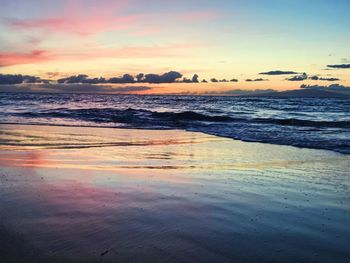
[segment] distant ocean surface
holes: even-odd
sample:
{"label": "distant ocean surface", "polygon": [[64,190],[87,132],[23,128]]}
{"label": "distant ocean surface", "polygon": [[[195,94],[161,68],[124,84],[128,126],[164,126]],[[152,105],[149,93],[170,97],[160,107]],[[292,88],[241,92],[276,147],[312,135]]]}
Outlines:
{"label": "distant ocean surface", "polygon": [[107,95],[67,94],[36,94],[14,93],[0,93],[0,123],[60,125],[152,129],[182,129],[247,141],[260,142],[330,150],[342,153],[350,154],[350,100],[332,99],[296,99],[249,97],[176,96]]}

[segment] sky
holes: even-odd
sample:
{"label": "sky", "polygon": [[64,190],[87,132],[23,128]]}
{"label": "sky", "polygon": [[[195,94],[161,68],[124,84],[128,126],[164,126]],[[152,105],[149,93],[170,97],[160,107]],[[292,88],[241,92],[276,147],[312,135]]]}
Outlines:
{"label": "sky", "polygon": [[[85,79],[85,84],[101,86],[112,83],[118,88],[126,88],[125,92],[148,93],[219,93],[234,89],[273,89],[280,90],[295,89],[303,85],[317,85],[324,86],[336,84],[350,86],[350,0],[231,0],[212,1],[204,0],[63,0],[0,0],[0,73],[9,75],[18,74],[38,77],[41,81],[34,81],[36,85],[82,84],[80,79]],[[134,83],[126,83],[122,76],[128,73],[134,77],[140,73],[158,75],[158,81],[149,81],[145,77]],[[168,79],[167,72],[179,72],[181,77]],[[0,85],[10,84],[3,75]],[[73,81],[69,76],[86,75]],[[100,77],[100,81],[88,81]],[[191,79],[196,74],[198,78]]]}

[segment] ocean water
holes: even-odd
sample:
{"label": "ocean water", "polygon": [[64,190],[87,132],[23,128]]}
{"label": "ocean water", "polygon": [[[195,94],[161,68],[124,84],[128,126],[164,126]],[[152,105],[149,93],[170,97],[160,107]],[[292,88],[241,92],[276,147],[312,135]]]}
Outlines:
{"label": "ocean water", "polygon": [[1,93],[0,98],[0,123],[37,124],[71,126],[108,127],[147,129],[181,129],[247,141],[260,142],[310,148],[323,149],[350,154],[350,100],[334,99],[299,99],[244,97],[176,96],[107,95],[77,94],[29,94]]}

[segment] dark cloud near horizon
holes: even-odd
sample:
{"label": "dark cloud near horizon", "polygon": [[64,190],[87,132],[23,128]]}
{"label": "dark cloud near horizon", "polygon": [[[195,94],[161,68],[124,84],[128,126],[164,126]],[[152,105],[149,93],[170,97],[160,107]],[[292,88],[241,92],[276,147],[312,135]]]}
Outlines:
{"label": "dark cloud near horizon", "polygon": [[34,76],[25,75],[17,74],[16,75],[10,74],[0,74],[0,85],[11,85],[15,84],[32,83],[42,83],[47,81],[41,79],[41,78]]}
{"label": "dark cloud near horizon", "polygon": [[60,83],[56,84],[36,84],[32,83],[27,85],[19,84],[21,85],[0,85],[0,92],[30,92],[53,93],[106,93],[121,94],[133,92],[137,92],[151,90],[151,87],[143,86],[133,86],[115,87],[108,85],[83,84],[74,83],[68,84],[64,84]]}
{"label": "dark cloud near horizon", "polygon": [[188,78],[184,77],[180,82],[185,83],[192,83],[192,80]]}
{"label": "dark cloud near horizon", "polygon": [[343,69],[348,69],[350,68],[350,64],[335,64],[333,65],[327,65],[328,68]]}
{"label": "dark cloud near horizon", "polygon": [[12,84],[1,84],[0,87],[0,93],[3,92],[13,92],[17,93],[30,92],[37,92],[39,91],[34,88],[36,87],[29,86],[27,85],[23,86]]}
{"label": "dark cloud near horizon", "polygon": [[113,77],[109,79],[106,79],[102,77],[98,78],[89,78],[89,76],[84,74],[78,74],[80,75],[71,76],[66,78],[58,79],[57,82],[61,84],[130,84],[135,83],[135,81],[134,77],[129,74],[125,74],[121,77]]}
{"label": "dark cloud near horizon", "polygon": [[48,87],[55,90],[59,92],[76,93],[113,93],[117,94],[122,93],[137,92],[150,90],[152,89],[151,87],[143,86],[131,86],[117,87],[113,87],[108,85],[80,84],[72,84],[74,85],[66,84],[61,85],[57,84],[52,84]]}
{"label": "dark cloud near horizon", "polygon": [[145,83],[150,83],[154,84],[167,83],[173,83],[177,81],[182,77],[181,73],[175,71],[171,71],[160,75],[158,74],[146,74],[140,73],[137,75],[135,77],[129,74],[125,74],[120,77],[114,77],[107,79],[102,77],[98,78],[91,78],[87,75],[83,74],[72,76],[66,78],[58,79],[57,82],[61,84],[76,84],[80,83],[85,84],[122,84]]}
{"label": "dark cloud near horizon", "polygon": [[298,72],[290,71],[272,70],[274,71],[262,72],[258,74],[262,75],[288,75],[299,74]]}
{"label": "dark cloud near horizon", "polygon": [[[103,77],[95,78],[90,78],[87,74],[82,74],[74,75],[58,79],[57,81],[51,80],[44,80],[34,76],[20,75],[21,74],[15,75],[6,75],[0,74],[0,84],[11,84],[36,83],[40,83],[53,84],[56,82],[59,84],[123,84],[146,83],[150,84],[173,83],[205,83],[209,82],[204,79],[201,82],[199,79],[199,74],[194,74],[190,79],[185,77],[180,73],[176,71],[172,71],[162,74],[148,74],[140,73],[135,76],[129,74],[125,74],[120,77],[112,77],[108,79]],[[219,82],[238,82],[238,79],[230,79],[232,80],[223,79],[219,80],[213,77],[210,81],[214,83]],[[255,80],[260,82],[260,79]]]}
{"label": "dark cloud near horizon", "polygon": [[199,80],[199,76],[196,74],[195,73],[191,79],[185,77],[184,76],[182,80],[176,82],[183,83],[197,83],[201,82]]}
{"label": "dark cloud near horizon", "polygon": [[303,81],[308,79],[308,75],[305,73],[301,74],[303,75],[292,76],[294,77],[288,78],[285,80],[292,81]]}
{"label": "dark cloud near horizon", "polygon": [[210,91],[203,94],[210,95],[221,95],[226,96],[224,95],[239,96],[243,96],[247,95],[251,96],[264,94],[274,92],[276,92],[276,90],[270,89],[260,89],[252,90],[236,89],[232,89],[234,90],[222,91]]}
{"label": "dark cloud near horizon", "polygon": [[217,83],[222,82],[220,83],[234,82],[238,82],[238,79],[230,79],[232,80],[223,79],[219,80],[215,78],[212,78],[210,81],[213,83]]}
{"label": "dark cloud near horizon", "polygon": [[75,84],[79,83],[88,84],[101,84],[106,83],[106,80],[103,78],[102,77],[98,78],[89,78],[89,76],[84,74],[79,74],[79,75],[67,77],[68,78],[62,78],[57,80],[58,83],[61,84]]}
{"label": "dark cloud near horizon", "polygon": [[135,83],[135,80],[133,76],[129,74],[125,74],[121,77],[117,77],[109,78],[111,79],[107,80],[107,83],[122,84],[130,84]]}
{"label": "dark cloud near horizon", "polygon": [[164,83],[173,83],[175,82],[182,77],[182,74],[178,72],[174,71],[170,71],[161,75],[155,74],[146,74],[142,80],[142,82],[149,83],[157,84]]}
{"label": "dark cloud near horizon", "polygon": [[255,82],[268,81],[268,79],[256,78],[258,79],[247,79],[244,81],[249,82]]}
{"label": "dark cloud near horizon", "polygon": [[333,92],[341,93],[345,94],[350,95],[350,88],[349,86],[345,86],[338,84],[332,84],[327,86],[317,85],[307,85],[303,84],[299,87],[302,89],[308,89],[323,90]]}
{"label": "dark cloud near horizon", "polygon": [[331,77],[329,78],[320,77],[315,75],[308,78],[312,80],[328,81],[332,82],[334,81],[338,81],[341,79]]}
{"label": "dark cloud near horizon", "polygon": [[192,78],[192,83],[199,83],[199,79],[198,81],[199,76],[196,74],[194,74]]}

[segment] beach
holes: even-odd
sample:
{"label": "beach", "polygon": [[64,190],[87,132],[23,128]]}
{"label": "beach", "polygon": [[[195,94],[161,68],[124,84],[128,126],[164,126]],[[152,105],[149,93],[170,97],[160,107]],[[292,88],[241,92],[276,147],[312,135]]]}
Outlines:
{"label": "beach", "polygon": [[339,262],[350,262],[350,214],[349,167],[350,155],[327,151],[259,143],[246,142],[194,132],[179,130],[155,130],[0,124],[0,252],[3,262]]}

